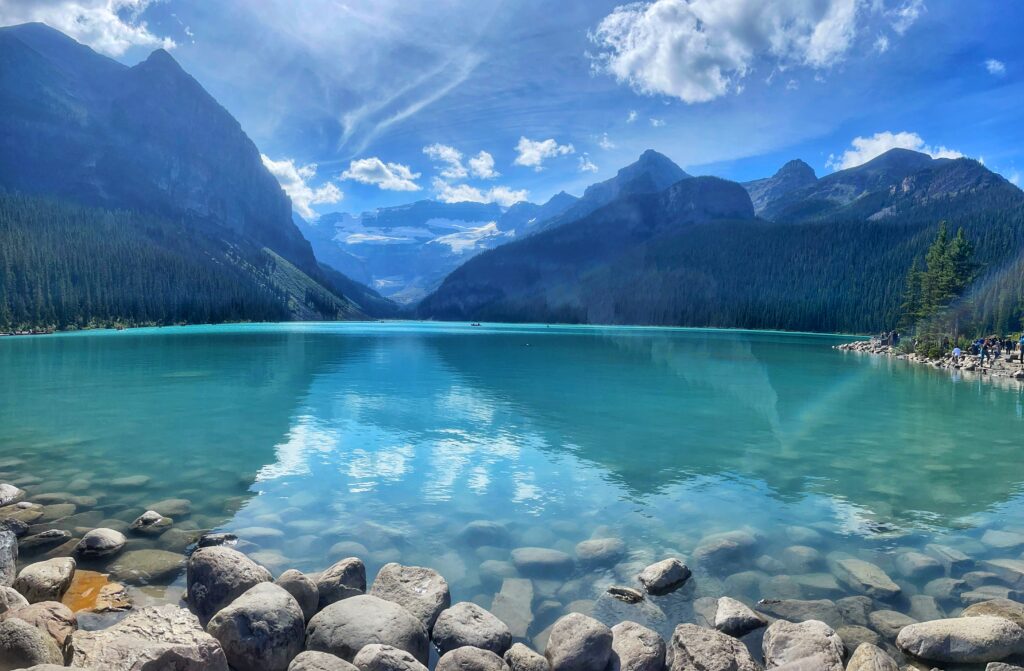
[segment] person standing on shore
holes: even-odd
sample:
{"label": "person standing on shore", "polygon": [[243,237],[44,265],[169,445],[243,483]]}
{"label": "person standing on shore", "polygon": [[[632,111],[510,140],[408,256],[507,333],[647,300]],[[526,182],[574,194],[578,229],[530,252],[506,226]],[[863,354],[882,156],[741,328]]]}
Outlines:
{"label": "person standing on shore", "polygon": [[958,346],[953,348],[952,355],[953,363],[959,365],[960,361],[961,361],[962,353],[961,349]]}
{"label": "person standing on shore", "polygon": [[984,366],[986,358],[990,358],[990,350],[988,341],[987,340],[982,343],[980,350],[980,357],[981,355],[980,364],[982,366]]}

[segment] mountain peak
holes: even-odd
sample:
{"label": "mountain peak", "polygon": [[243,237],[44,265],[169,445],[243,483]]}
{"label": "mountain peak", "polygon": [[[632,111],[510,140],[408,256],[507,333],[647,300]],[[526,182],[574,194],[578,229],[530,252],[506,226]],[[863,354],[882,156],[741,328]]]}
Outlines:
{"label": "mountain peak", "polygon": [[804,179],[810,178],[810,181],[814,181],[817,177],[813,168],[801,159],[793,159],[784,164],[774,175],[775,178],[794,177]]}

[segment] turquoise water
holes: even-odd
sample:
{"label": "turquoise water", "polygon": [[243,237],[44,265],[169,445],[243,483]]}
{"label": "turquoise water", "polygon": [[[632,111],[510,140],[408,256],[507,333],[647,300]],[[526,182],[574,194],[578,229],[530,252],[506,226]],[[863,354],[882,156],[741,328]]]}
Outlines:
{"label": "turquoise water", "polygon": [[[976,558],[1018,556],[1022,548],[994,548],[979,541],[986,530],[1024,528],[1022,440],[1024,399],[1019,389],[951,379],[944,372],[832,350],[839,337],[704,330],[386,324],[297,324],[141,329],[0,340],[0,479],[19,483],[34,495],[58,491],[98,497],[97,514],[55,522],[77,532],[96,519],[130,521],[155,500],[181,496],[191,501],[192,514],[176,520],[176,529],[239,530],[246,550],[277,572],[291,566],[313,572],[354,551],[364,556],[370,577],[383,562],[392,561],[436,567],[450,580],[455,600],[473,599],[488,607],[502,580],[494,575],[517,546],[550,547],[574,554],[576,543],[596,535],[625,539],[629,554],[610,566],[580,567],[559,583],[536,579],[530,637],[538,636],[560,611],[598,601],[605,586],[630,582],[638,568],[669,553],[689,556],[707,534],[746,528],[759,542],[747,563],[694,580],[685,592],[655,603],[672,621],[698,596],[839,598],[852,592],[828,584],[795,589],[754,561],[798,542],[822,553],[845,551],[880,564],[913,595],[924,581],[901,577],[891,561],[897,552],[940,540]],[[458,533],[474,519],[503,523],[509,537],[499,547],[476,547]],[[165,538],[132,540],[132,548],[185,549],[184,533]],[[145,591],[153,598],[176,598],[183,578],[158,582]],[[138,474],[150,480],[143,486],[111,485],[114,479]],[[806,571],[827,574],[823,563]]]}

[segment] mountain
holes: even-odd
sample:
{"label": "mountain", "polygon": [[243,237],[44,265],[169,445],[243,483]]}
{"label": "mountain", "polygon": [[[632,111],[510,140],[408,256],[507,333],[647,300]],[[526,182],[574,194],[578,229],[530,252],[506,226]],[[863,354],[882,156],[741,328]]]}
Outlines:
{"label": "mountain", "polygon": [[506,209],[497,205],[468,202],[447,203],[431,200],[424,200],[401,206],[384,208],[361,214],[331,213],[309,222],[296,218],[297,223],[312,245],[318,258],[354,279],[369,285],[383,295],[400,303],[414,303],[436,288],[447,274],[478,253],[531,233],[540,222],[558,216],[578,200],[569,194],[559,193],[542,205],[521,201]]}
{"label": "mountain", "polygon": [[742,184],[750,196],[756,213],[760,216],[767,207],[783,198],[793,191],[813,185],[818,181],[813,168],[799,158],[788,162],[771,177],[746,182]]}
{"label": "mountain", "polygon": [[[808,183],[808,171],[794,164],[753,186],[700,177],[685,179],[658,194],[623,195],[586,216],[482,254],[455,271],[419,307],[420,316],[439,319],[673,325],[868,333],[896,326],[906,274],[913,260],[923,255],[942,221],[964,229],[984,270],[972,290],[971,321],[984,332],[1019,331],[1024,300],[1019,257],[1024,245],[1024,192],[970,159],[933,159],[926,155],[898,151],[790,190],[793,175]],[[765,212],[782,211],[771,220],[756,216],[749,190],[760,196],[773,195],[761,200]]]}
{"label": "mountain", "polygon": [[[90,207],[100,219],[103,212],[131,212],[147,219],[149,244],[160,244],[152,229],[160,221],[167,229],[167,240],[186,229],[199,242],[194,250],[175,246],[176,253],[205,255],[244,269],[253,284],[266,285],[281,300],[285,315],[300,318],[334,318],[338,315],[359,316],[364,312],[344,296],[321,269],[311,247],[291,219],[291,202],[263,164],[258,150],[235,119],[163,50],[154,51],[146,60],[130,68],[99,54],[41,23],[0,28],[0,189]],[[282,259],[295,271],[286,278],[256,270]],[[310,295],[322,293],[331,297],[320,302],[325,310],[309,309]],[[102,246],[96,246],[96,265],[105,263]],[[334,304],[349,306],[339,312]]]}

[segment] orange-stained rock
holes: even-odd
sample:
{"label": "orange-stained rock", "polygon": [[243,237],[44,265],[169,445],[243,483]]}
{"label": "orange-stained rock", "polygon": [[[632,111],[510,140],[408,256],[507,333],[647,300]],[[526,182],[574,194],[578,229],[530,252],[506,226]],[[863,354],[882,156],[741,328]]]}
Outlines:
{"label": "orange-stained rock", "polygon": [[111,582],[107,574],[91,571],[77,571],[68,590],[62,599],[62,603],[76,613],[82,611],[105,612],[126,610],[132,608],[132,602],[124,586],[119,583]]}

